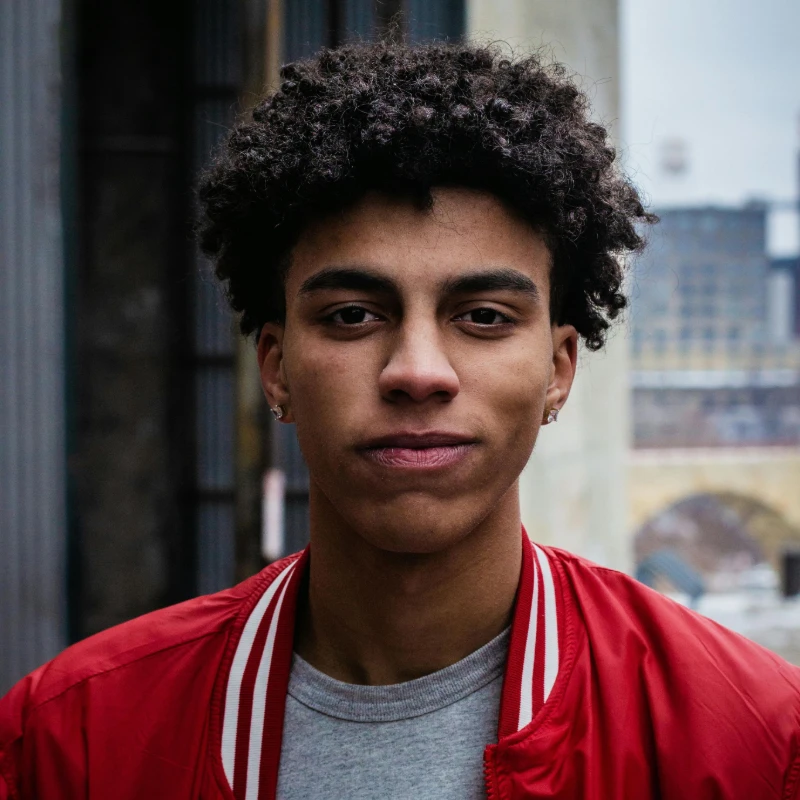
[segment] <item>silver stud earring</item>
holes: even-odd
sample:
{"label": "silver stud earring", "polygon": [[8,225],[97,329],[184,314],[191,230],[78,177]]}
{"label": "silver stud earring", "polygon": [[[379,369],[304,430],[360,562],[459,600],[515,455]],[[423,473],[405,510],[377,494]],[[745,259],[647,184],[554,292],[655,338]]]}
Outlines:
{"label": "silver stud earring", "polygon": [[546,420],[546,424],[554,423],[558,420],[559,409],[555,408],[551,408],[547,413]]}
{"label": "silver stud earring", "polygon": [[275,406],[270,408],[275,420],[280,420],[284,416],[286,412],[284,406],[280,405]]}

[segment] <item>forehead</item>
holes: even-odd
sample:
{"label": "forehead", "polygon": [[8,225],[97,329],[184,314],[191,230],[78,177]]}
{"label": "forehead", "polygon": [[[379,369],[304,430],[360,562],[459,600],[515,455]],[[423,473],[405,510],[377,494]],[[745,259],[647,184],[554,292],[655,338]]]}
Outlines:
{"label": "forehead", "polygon": [[295,295],[304,281],[320,270],[334,266],[368,268],[392,279],[398,286],[418,289],[433,287],[466,271],[496,267],[519,270],[531,278],[545,296],[549,288],[550,253],[543,236],[493,194],[465,188],[438,187],[432,190],[432,208],[420,208],[409,198],[375,192],[368,193],[353,207],[315,221],[305,229],[294,249],[286,283],[288,297]]}

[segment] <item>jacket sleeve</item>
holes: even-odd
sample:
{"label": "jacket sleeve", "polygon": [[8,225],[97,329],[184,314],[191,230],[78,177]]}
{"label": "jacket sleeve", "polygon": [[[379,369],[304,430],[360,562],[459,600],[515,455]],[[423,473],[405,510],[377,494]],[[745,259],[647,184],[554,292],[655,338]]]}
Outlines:
{"label": "jacket sleeve", "polygon": [[40,687],[49,664],[45,664],[19,681],[0,701],[0,800],[28,800],[42,795],[38,790],[38,780],[42,765],[37,766],[37,756],[41,754],[36,746],[37,732],[40,738],[50,739],[50,731],[37,731],[36,719],[38,715]]}
{"label": "jacket sleeve", "polygon": [[[788,771],[783,793],[782,800],[800,800],[800,753],[796,754]],[[2,800],[2,794],[0,794],[0,800]]]}
{"label": "jacket sleeve", "polygon": [[800,671],[791,668],[791,672],[785,676],[790,680],[794,679],[795,690],[793,702],[787,705],[787,712],[791,718],[791,725],[793,729],[790,742],[790,756],[783,789],[781,800],[800,800]]}
{"label": "jacket sleeve", "polygon": [[[86,795],[86,763],[85,740],[82,720],[85,703],[78,685],[74,690],[53,693],[51,683],[42,680],[50,665],[44,665],[18,683],[0,702],[0,800],[28,800],[57,797],[61,800],[83,800]],[[49,683],[46,692],[41,690],[45,682]]]}
{"label": "jacket sleeve", "polygon": [[8,751],[0,749],[0,800],[22,800],[17,790],[18,784],[18,779],[17,768],[13,761],[13,759]]}
{"label": "jacket sleeve", "polygon": [[20,764],[22,749],[22,737],[26,708],[32,687],[37,683],[37,673],[33,673],[14,686],[9,693],[0,699],[0,800],[21,800],[19,785],[21,780],[20,771]]}
{"label": "jacket sleeve", "polygon": [[8,785],[2,775],[0,775],[0,800],[12,800],[13,796],[10,792]]}

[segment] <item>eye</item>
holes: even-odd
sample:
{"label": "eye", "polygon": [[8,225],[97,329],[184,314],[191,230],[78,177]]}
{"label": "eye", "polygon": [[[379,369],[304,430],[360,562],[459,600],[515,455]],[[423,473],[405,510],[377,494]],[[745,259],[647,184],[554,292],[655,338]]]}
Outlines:
{"label": "eye", "polygon": [[362,324],[366,322],[379,321],[380,318],[375,314],[362,307],[356,306],[349,306],[337,310],[326,318],[335,324],[344,325],[348,326]]}
{"label": "eye", "polygon": [[458,316],[455,319],[483,326],[495,326],[514,322],[511,318],[504,314],[494,309],[485,307],[473,309]]}

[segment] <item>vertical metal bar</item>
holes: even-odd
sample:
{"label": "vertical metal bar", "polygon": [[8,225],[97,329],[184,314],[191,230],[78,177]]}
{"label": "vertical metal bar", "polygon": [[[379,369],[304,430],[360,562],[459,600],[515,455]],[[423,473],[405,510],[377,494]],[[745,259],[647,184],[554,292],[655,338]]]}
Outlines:
{"label": "vertical metal bar", "polygon": [[465,28],[465,0],[408,0],[406,9],[409,38],[414,42],[437,39],[446,39],[453,40],[463,36]]}
{"label": "vertical metal bar", "polygon": [[291,61],[313,55],[318,49],[328,44],[328,13],[326,0],[295,0],[284,5],[286,16],[284,51],[286,60]]}
{"label": "vertical metal bar", "polygon": [[[196,464],[195,478],[197,591],[210,593],[230,586],[235,580],[236,547],[235,524],[235,344],[232,316],[205,260],[197,253],[193,282],[193,323]],[[206,165],[221,138],[232,124],[243,81],[242,69],[244,46],[238,5],[222,0],[197,0],[195,4],[194,63],[196,92],[194,122],[194,168],[197,173]]]}
{"label": "vertical metal bar", "polygon": [[0,75],[0,329],[0,350],[3,372],[0,389],[0,571],[0,693],[29,670],[56,654],[66,643],[66,565],[64,359],[64,271],[60,200],[60,41],[61,5],[59,0],[9,0],[0,5],[0,49],[4,63]]}
{"label": "vertical metal bar", "polygon": [[343,20],[343,41],[360,41],[370,39],[374,33],[377,22],[375,0],[342,0],[345,7],[344,13],[339,13]]}

